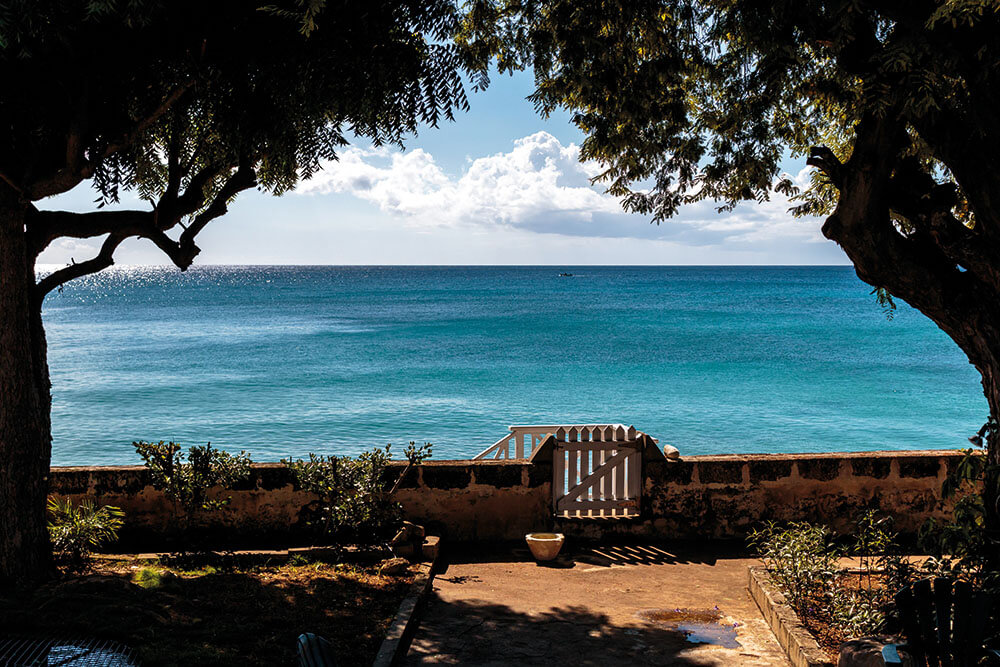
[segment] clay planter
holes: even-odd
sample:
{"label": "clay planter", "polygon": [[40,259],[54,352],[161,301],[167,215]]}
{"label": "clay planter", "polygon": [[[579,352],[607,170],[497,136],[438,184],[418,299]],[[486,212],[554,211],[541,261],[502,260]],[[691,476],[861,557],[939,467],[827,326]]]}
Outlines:
{"label": "clay planter", "polygon": [[555,558],[560,551],[565,539],[563,534],[559,533],[530,533],[525,536],[526,541],[533,556],[539,561],[549,561]]}

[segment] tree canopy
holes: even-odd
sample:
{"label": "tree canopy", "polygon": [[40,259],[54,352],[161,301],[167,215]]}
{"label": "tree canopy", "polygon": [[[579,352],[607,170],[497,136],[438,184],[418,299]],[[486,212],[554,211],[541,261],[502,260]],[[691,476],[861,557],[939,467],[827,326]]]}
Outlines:
{"label": "tree canopy", "polygon": [[664,221],[683,204],[709,198],[728,208],[741,201],[766,198],[777,184],[782,158],[823,150],[812,161],[823,170],[796,213],[832,213],[837,175],[824,172],[830,158],[845,162],[851,155],[859,124],[866,118],[887,118],[907,134],[896,138],[898,158],[907,158],[908,168],[925,172],[955,193],[957,221],[974,229],[976,216],[950,166],[956,143],[981,142],[977,155],[996,147],[997,91],[1000,62],[1000,3],[988,0],[962,0],[917,2],[881,1],[636,0],[627,2],[550,0],[475,0],[467,14],[460,41],[479,58],[495,57],[502,72],[532,66],[538,85],[532,101],[544,115],[565,107],[586,136],[580,157],[604,162],[606,169],[598,178],[631,209]]}
{"label": "tree canopy", "polygon": [[[0,122],[0,402],[0,582],[31,582],[44,575],[49,564],[45,512],[51,446],[50,389],[41,306],[46,294],[66,282],[112,265],[116,248],[130,236],[152,241],[182,271],[199,253],[195,237],[243,190],[254,188],[280,194],[312,174],[355,136],[377,144],[396,143],[425,124],[433,125],[467,107],[463,73],[479,86],[486,81],[452,39],[461,17],[453,0],[271,0],[267,2],[170,0],[0,0]],[[35,279],[38,254],[60,237],[102,239],[97,255]],[[47,210],[43,200],[86,183],[96,190],[94,210],[83,213]],[[128,189],[148,204],[133,210],[103,208]]]}
{"label": "tree canopy", "polygon": [[[585,135],[580,157],[599,161],[605,168],[596,178],[629,209],[664,222],[685,204],[710,198],[726,210],[745,200],[765,200],[776,190],[794,197],[794,215],[824,215],[823,233],[842,247],[862,278],[884,295],[897,295],[925,314],[955,340],[979,371],[990,407],[986,521],[993,539],[1000,540],[1000,367],[1000,4],[997,0],[475,0],[469,5],[458,42],[477,60],[495,59],[502,71],[533,67],[537,88],[532,98],[540,113],[566,108]],[[813,169],[810,185],[801,190],[779,170],[787,157],[805,157]]]}
{"label": "tree canopy", "polygon": [[[891,274],[917,262],[928,282],[947,282],[970,270],[993,289],[1000,288],[994,252],[979,242],[1000,233],[999,211],[988,192],[1000,177],[997,166],[1000,59],[1000,5],[994,0],[965,0],[916,2],[874,1],[639,0],[635,1],[478,1],[468,12],[462,42],[481,59],[496,56],[502,70],[533,66],[538,86],[532,100],[543,114],[565,107],[586,135],[580,157],[601,161],[606,167],[598,178],[631,209],[660,221],[671,217],[681,205],[708,198],[727,208],[745,200],[764,200],[775,189],[798,196],[797,214],[832,214],[844,190],[848,161],[862,142],[878,139],[892,185],[882,194],[889,213],[879,231],[885,269],[875,270],[875,262],[855,261],[864,278],[909,297]],[[810,189],[800,193],[779,173],[783,158],[804,155],[817,168]],[[828,233],[857,261],[858,255],[830,223]]]}
{"label": "tree canopy", "polygon": [[[478,60],[495,59],[503,71],[532,66],[538,87],[531,99],[543,114],[566,108],[585,135],[580,156],[605,165],[597,178],[631,210],[665,221],[686,203],[711,198],[724,210],[746,200],[765,200],[776,190],[794,196],[796,215],[827,215],[822,232],[842,246],[863,279],[919,308],[955,339],[979,369],[1000,368],[1000,316],[991,310],[1000,305],[1000,132],[1000,4],[993,0],[629,0],[475,0],[466,16],[459,42]],[[806,156],[814,169],[810,186],[801,191],[779,169],[788,156]],[[996,373],[983,380],[1000,393]]]}
{"label": "tree canopy", "polygon": [[[0,76],[7,94],[0,100],[0,122],[6,130],[0,141],[0,178],[26,201],[38,201],[89,180],[97,192],[98,206],[117,201],[122,190],[133,190],[151,205],[146,211],[82,213],[38,212],[28,216],[31,250],[36,255],[55,238],[108,236],[99,256],[48,277],[39,284],[40,296],[60,282],[110,264],[115,246],[130,235],[150,239],[183,270],[198,252],[193,239],[210,220],[225,212],[227,202],[239,191],[254,187],[279,194],[313,173],[355,135],[379,143],[398,143],[421,124],[435,125],[467,105],[462,79],[463,63],[450,39],[457,23],[456,6],[448,0],[341,3],[293,1],[278,3],[163,1],[64,0],[42,3],[25,0],[0,7]],[[183,223],[179,236],[166,234]]]}

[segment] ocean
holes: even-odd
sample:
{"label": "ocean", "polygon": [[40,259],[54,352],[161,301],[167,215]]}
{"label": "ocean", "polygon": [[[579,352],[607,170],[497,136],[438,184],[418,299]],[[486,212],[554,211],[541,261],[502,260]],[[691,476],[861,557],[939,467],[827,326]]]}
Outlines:
{"label": "ocean", "polygon": [[890,320],[850,267],[326,267],[204,266],[182,273],[166,267],[118,267],[68,284],[44,302],[53,396],[53,464],[62,465],[136,464],[132,440],[165,440],[249,451],[257,462],[317,453],[350,454],[388,443],[433,442],[435,459],[469,458],[504,435],[511,424],[626,423],[680,449],[682,454],[824,452],[963,447],[989,414],[976,371],[950,339],[926,318],[902,303]]}

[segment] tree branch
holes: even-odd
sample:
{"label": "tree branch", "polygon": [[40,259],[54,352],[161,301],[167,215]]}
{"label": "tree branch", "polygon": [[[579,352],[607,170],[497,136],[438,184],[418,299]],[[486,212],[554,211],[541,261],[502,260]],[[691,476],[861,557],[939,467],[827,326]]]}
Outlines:
{"label": "tree branch", "polygon": [[903,124],[890,113],[882,117],[867,116],[858,124],[852,157],[843,166],[843,182],[836,210],[823,225],[823,234],[842,247],[855,266],[859,277],[873,286],[885,288],[922,312],[936,323],[960,345],[974,363],[983,358],[983,351],[977,348],[971,332],[980,326],[981,312],[980,304],[993,301],[993,293],[975,275],[962,271],[933,244],[905,237],[894,229],[890,216],[890,177],[901,149],[907,141]]}
{"label": "tree branch", "polygon": [[158,229],[154,229],[141,236],[150,240],[163,252],[164,252],[181,271],[185,271],[192,264],[195,257],[200,253],[200,249],[192,242],[186,244],[182,242],[175,241],[168,236],[164,231]]}
{"label": "tree branch", "polygon": [[180,169],[176,151],[171,151],[168,161],[168,182],[166,190],[153,211],[110,211],[83,213],[59,211],[33,211],[28,220],[29,247],[36,257],[55,239],[61,237],[88,238],[109,234],[97,256],[88,261],[72,265],[48,275],[36,284],[35,297],[40,303],[51,290],[75,278],[100,271],[113,263],[113,253],[123,240],[133,236],[150,240],[182,271],[188,269],[200,251],[194,241],[197,234],[212,220],[226,213],[229,200],[241,191],[256,186],[256,176],[250,156],[242,157],[239,164],[215,194],[210,204],[198,213],[176,242],[165,233],[181,221],[184,216],[193,214],[204,206],[206,187],[227,167],[220,165],[208,165],[193,176],[183,194],[177,195]]}
{"label": "tree branch", "polygon": [[224,164],[211,164],[198,171],[189,181],[184,193],[178,196],[175,191],[171,191],[168,183],[168,188],[155,207],[156,225],[161,229],[170,229],[184,216],[193,214],[205,204],[205,190],[211,181],[227,168]]}
{"label": "tree branch", "polygon": [[62,211],[38,211],[31,215],[28,222],[29,247],[36,257],[54,240],[59,237],[90,238],[111,233],[154,238],[154,232],[172,229],[184,216],[193,214],[204,205],[206,186],[224,167],[210,164],[193,176],[183,194],[179,195],[169,183],[167,190],[152,211],[127,210],[123,211],[99,211],[84,213],[77,213]]}
{"label": "tree branch", "polygon": [[992,115],[986,118],[973,116],[962,111],[950,109],[942,109],[927,117],[914,119],[913,124],[936,158],[947,167],[959,185],[971,208],[975,213],[977,233],[987,242],[993,245],[1000,243],[1000,209],[996,192],[1000,192],[1000,171],[996,168],[997,158],[1000,153],[1000,139],[987,129],[1000,122],[1000,115]]}
{"label": "tree branch", "polygon": [[840,188],[843,178],[843,165],[832,150],[825,146],[818,146],[810,148],[810,155],[806,162],[808,165],[816,167],[825,174],[833,185]]}
{"label": "tree branch", "polygon": [[29,215],[28,228],[28,237],[29,247],[36,257],[54,240],[61,237],[82,238],[91,238],[108,234],[118,234],[126,236],[140,236],[149,230],[153,229],[154,215],[152,211],[125,210],[121,211],[101,211],[85,213],[39,210]]}
{"label": "tree branch", "polygon": [[67,147],[67,160],[65,166],[45,178],[37,180],[23,188],[19,188],[29,200],[36,201],[45,197],[68,191],[84,180],[91,177],[100,161],[130,145],[141,133],[147,129],[168,111],[194,84],[197,80],[191,79],[168,94],[152,112],[137,121],[135,125],[118,138],[108,143],[97,159],[85,160],[81,152],[82,148],[78,131],[71,129]]}
{"label": "tree branch", "polygon": [[0,179],[16,192],[22,197],[24,197],[24,190],[13,178],[9,176],[7,172],[0,168]]}
{"label": "tree branch", "polygon": [[100,271],[113,264],[113,254],[116,249],[127,236],[119,234],[112,234],[104,242],[97,256],[89,260],[79,263],[74,263],[62,269],[55,271],[43,278],[35,285],[34,298],[40,304],[49,292],[73,279]]}
{"label": "tree branch", "polygon": [[972,228],[967,227],[951,212],[958,201],[955,184],[949,183],[939,183],[923,169],[916,158],[910,157],[903,160],[892,175],[889,185],[890,208],[909,222],[914,230],[909,237],[915,241],[934,245],[941,253],[955,264],[959,264],[1000,293],[1000,258],[993,245],[985,240],[979,226]]}
{"label": "tree branch", "polygon": [[[150,240],[172,260],[182,270],[188,268],[199,251],[192,243],[182,244],[170,238],[157,224],[157,218],[153,211],[128,211],[95,212],[83,214],[59,211],[40,211],[34,216],[46,229],[45,236],[39,239],[33,239],[32,248],[36,256],[53,240],[60,237],[89,238],[110,234],[112,238],[124,239],[130,237],[144,238]],[[67,280],[101,270],[105,267],[93,261],[75,265]],[[75,267],[98,267],[91,270],[85,270]]]}
{"label": "tree branch", "polygon": [[249,156],[240,160],[240,165],[216,194],[209,206],[196,216],[192,224],[185,229],[180,238],[181,245],[192,243],[195,236],[212,220],[228,212],[228,202],[237,194],[242,191],[256,186],[256,175]]}

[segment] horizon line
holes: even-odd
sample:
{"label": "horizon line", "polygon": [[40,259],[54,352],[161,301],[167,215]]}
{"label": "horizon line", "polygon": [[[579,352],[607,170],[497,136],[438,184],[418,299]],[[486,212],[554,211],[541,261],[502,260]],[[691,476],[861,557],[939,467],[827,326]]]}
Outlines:
{"label": "horizon line", "polygon": [[[328,264],[296,263],[212,263],[210,264],[193,264],[187,270],[215,267],[254,267],[261,268],[284,267],[309,268],[386,268],[390,267],[407,268],[558,268],[562,267],[577,268],[819,268],[854,267],[852,263],[834,264],[642,264],[452,264],[352,263]],[[118,268],[132,268],[136,267],[173,269],[182,271],[172,264],[141,264],[115,263],[101,271]],[[37,263],[34,268],[61,268],[70,265],[61,263]]]}

